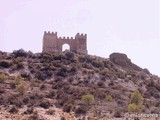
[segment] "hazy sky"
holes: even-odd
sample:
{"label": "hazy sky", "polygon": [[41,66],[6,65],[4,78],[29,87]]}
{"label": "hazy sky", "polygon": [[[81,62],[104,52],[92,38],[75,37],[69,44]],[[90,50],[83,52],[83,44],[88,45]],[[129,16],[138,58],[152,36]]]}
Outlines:
{"label": "hazy sky", "polygon": [[160,75],[160,55],[158,51],[160,51],[160,18],[159,20],[160,12],[160,4],[159,0],[0,0],[0,50],[10,52],[22,48],[27,51],[30,50],[34,52],[42,52],[42,40],[44,31],[51,31],[58,32],[58,36],[65,36],[74,37],[77,32],[83,33],[87,33],[88,37],[87,41],[88,45],[88,50],[89,54],[100,56],[108,58],[111,53],[115,52],[119,52],[126,53],[131,60],[136,64],[143,68],[148,68],[153,74]]}

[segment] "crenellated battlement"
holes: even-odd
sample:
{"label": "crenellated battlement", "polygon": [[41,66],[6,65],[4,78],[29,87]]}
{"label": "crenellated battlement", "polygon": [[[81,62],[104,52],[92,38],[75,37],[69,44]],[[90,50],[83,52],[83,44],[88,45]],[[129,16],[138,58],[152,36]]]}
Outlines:
{"label": "crenellated battlement", "polygon": [[74,38],[72,37],[59,37],[56,39],[63,40],[74,40]]}
{"label": "crenellated battlement", "polygon": [[76,38],[70,37],[65,37],[61,38],[63,37],[58,37],[57,34],[57,32],[53,32],[47,31],[49,32],[45,31],[44,33],[44,37],[46,35],[50,35],[48,36],[52,35],[57,36],[58,39],[62,39],[66,40],[71,39],[72,40],[78,38],[87,38],[87,34],[83,34],[77,33],[75,37]]}
{"label": "crenellated battlement", "polygon": [[87,38],[87,34],[83,34],[77,33],[75,37],[78,38],[85,38],[86,39]]}
{"label": "crenellated battlement", "polygon": [[78,33],[77,32],[76,36],[80,36],[85,37],[88,35],[86,34],[80,33],[82,34]]}
{"label": "crenellated battlement", "polygon": [[56,35],[57,37],[57,32],[52,32],[48,31],[47,33],[45,30],[44,35]]}
{"label": "crenellated battlement", "polygon": [[52,32],[48,31],[47,33],[45,30],[43,40],[43,52],[61,52],[62,50],[62,45],[66,43],[66,44],[70,45],[71,52],[72,51],[79,53],[87,54],[87,34],[83,34],[77,33],[75,37],[74,38],[72,37],[59,37],[57,36],[57,32]]}

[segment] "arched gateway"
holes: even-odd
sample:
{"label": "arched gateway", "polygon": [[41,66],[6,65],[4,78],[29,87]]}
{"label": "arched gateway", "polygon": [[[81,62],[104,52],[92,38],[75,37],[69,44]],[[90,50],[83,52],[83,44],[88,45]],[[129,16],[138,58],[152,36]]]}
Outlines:
{"label": "arched gateway", "polygon": [[68,44],[70,47],[70,51],[72,51],[78,53],[86,54],[88,53],[87,50],[87,37],[86,33],[85,35],[77,33],[74,39],[72,36],[71,38],[67,37],[68,38],[63,37],[63,38],[57,36],[57,32],[53,33],[55,32],[49,33],[51,32],[44,32],[43,43],[43,52],[62,52],[62,48],[63,44]]}

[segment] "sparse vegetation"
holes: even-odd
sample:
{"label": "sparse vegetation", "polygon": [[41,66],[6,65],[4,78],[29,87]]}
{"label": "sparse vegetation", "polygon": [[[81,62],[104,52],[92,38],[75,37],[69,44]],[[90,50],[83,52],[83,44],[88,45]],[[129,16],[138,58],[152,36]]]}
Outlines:
{"label": "sparse vegetation", "polygon": [[25,91],[25,86],[24,82],[21,83],[16,86],[16,89],[19,94],[23,95]]}
{"label": "sparse vegetation", "polygon": [[40,107],[47,109],[51,106],[50,102],[47,100],[42,100],[40,104]]}
{"label": "sparse vegetation", "polygon": [[27,52],[22,49],[18,49],[20,50],[14,50],[13,53],[15,56],[16,57],[26,57],[27,56]]}
{"label": "sparse vegetation", "polygon": [[0,67],[7,68],[11,67],[12,65],[12,63],[6,60],[2,60],[1,62],[0,60]]}
{"label": "sparse vegetation", "polygon": [[106,101],[108,102],[112,102],[113,100],[112,96],[111,95],[107,95],[105,98]]}
{"label": "sparse vegetation", "polygon": [[[41,116],[50,116],[54,117],[61,113],[62,119],[85,119],[84,116],[88,116],[92,119],[109,119],[110,113],[113,117],[122,117],[125,113],[130,112],[143,112],[152,113],[156,111],[160,112],[159,108],[160,106],[159,100],[160,94],[160,89],[159,84],[160,78],[156,76],[149,74],[143,70],[138,69],[134,65],[132,70],[132,63],[128,63],[131,65],[129,67],[125,66],[126,62],[122,60],[120,65],[116,58],[118,65],[109,59],[88,55],[82,55],[74,53],[67,51],[60,53],[37,53],[35,54],[22,50],[9,54],[0,52],[0,108],[0,112],[5,112],[2,110],[6,110],[12,115],[18,115],[22,110],[23,114],[17,119],[22,118],[30,120],[33,119],[48,119]],[[131,91],[135,90],[136,89],[138,90],[132,93]],[[123,64],[125,67],[122,66],[122,62]],[[41,113],[42,115],[38,114]]]}
{"label": "sparse vegetation", "polygon": [[82,106],[78,107],[75,111],[76,114],[86,114],[87,112],[87,108],[85,106]]}
{"label": "sparse vegetation", "polygon": [[88,93],[88,94],[82,96],[82,102],[88,105],[90,105],[93,101],[94,103],[94,96],[93,95]]}
{"label": "sparse vegetation", "polygon": [[0,83],[2,83],[6,80],[8,79],[8,75],[4,73],[0,73]]}
{"label": "sparse vegetation", "polygon": [[131,102],[128,106],[128,109],[132,112],[137,112],[141,111],[142,106],[143,102],[143,98],[139,91],[138,90],[134,91],[131,95]]}
{"label": "sparse vegetation", "polygon": [[129,111],[134,112],[139,112],[140,111],[140,107],[134,103],[132,103],[128,105],[128,107]]}
{"label": "sparse vegetation", "polygon": [[23,83],[24,82],[24,78],[22,78],[19,74],[15,79],[15,84],[18,85]]}
{"label": "sparse vegetation", "polygon": [[46,114],[51,115],[53,115],[54,117],[55,111],[54,109],[50,109],[46,111]]}
{"label": "sparse vegetation", "polygon": [[18,111],[17,107],[13,105],[9,107],[8,110],[9,113],[17,113]]}
{"label": "sparse vegetation", "polygon": [[139,91],[138,90],[134,91],[131,95],[131,103],[133,103],[140,106],[143,104],[143,98]]}
{"label": "sparse vegetation", "polygon": [[71,112],[72,108],[73,110],[73,105],[71,104],[65,104],[63,108],[63,111],[66,112]]}

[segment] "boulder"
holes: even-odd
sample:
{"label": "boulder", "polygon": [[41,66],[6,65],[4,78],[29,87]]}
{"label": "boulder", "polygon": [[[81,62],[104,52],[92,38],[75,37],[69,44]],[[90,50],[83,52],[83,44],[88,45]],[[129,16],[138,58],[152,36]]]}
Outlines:
{"label": "boulder", "polygon": [[3,54],[0,50],[0,58],[2,58]]}
{"label": "boulder", "polygon": [[126,54],[120,53],[113,53],[109,56],[111,61],[116,64],[120,66],[125,68],[132,69],[139,71],[143,71],[141,70],[143,69],[131,62],[131,61],[127,56]]}

